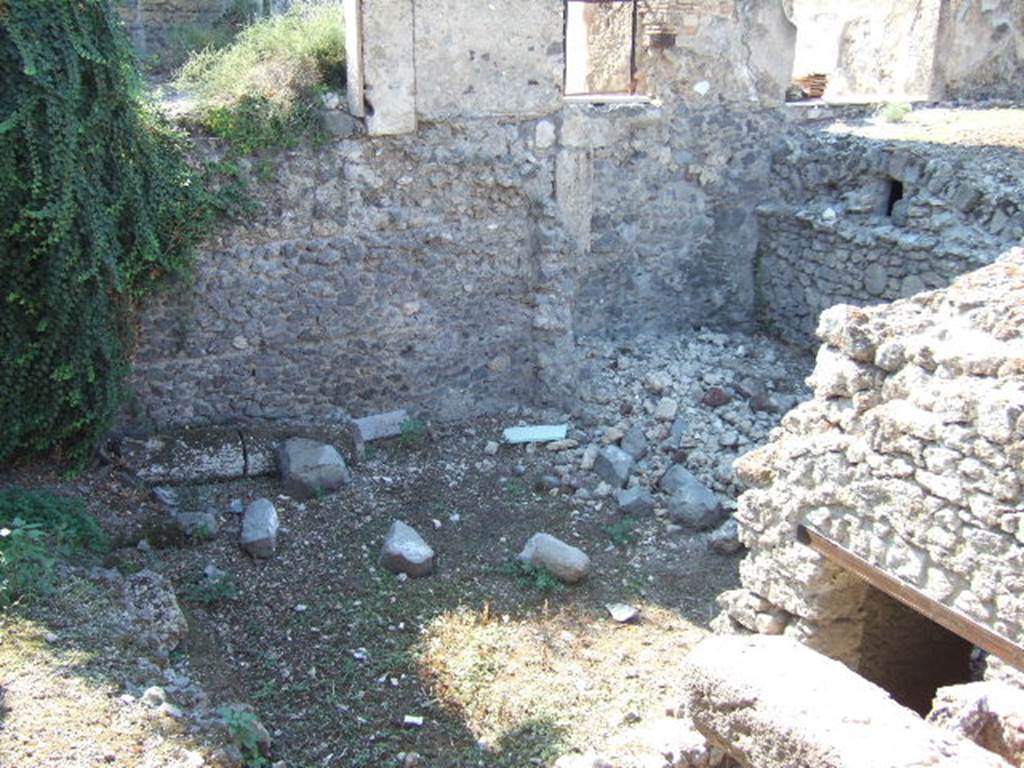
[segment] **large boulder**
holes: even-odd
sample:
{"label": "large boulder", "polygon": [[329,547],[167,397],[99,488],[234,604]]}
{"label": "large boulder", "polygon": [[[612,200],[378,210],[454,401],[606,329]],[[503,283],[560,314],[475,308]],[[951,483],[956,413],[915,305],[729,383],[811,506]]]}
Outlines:
{"label": "large boulder", "polygon": [[386,536],[380,554],[380,566],[393,573],[403,573],[414,578],[430,575],[433,571],[434,563],[434,551],[414,528],[400,521],[394,521]]}
{"label": "large boulder", "polygon": [[282,443],[277,450],[277,458],[278,466],[285,491],[294,498],[302,500],[324,493],[336,490],[351,481],[351,474],[342,456],[333,446],[305,438],[290,438]]}
{"label": "large boulder", "polygon": [[270,558],[276,550],[277,534],[279,527],[279,518],[275,507],[270,501],[264,498],[260,498],[250,504],[246,509],[243,516],[240,543],[243,550],[254,557],[259,558]]}
{"label": "large boulder", "polygon": [[616,500],[618,504],[619,511],[627,515],[633,515],[640,516],[650,514],[654,508],[654,502],[650,492],[646,489],[639,486],[621,490],[616,493]]}
{"label": "large boulder", "polygon": [[589,557],[581,550],[545,533],[537,533],[529,539],[518,558],[521,561],[535,567],[544,569],[557,579],[566,583],[577,583],[588,575],[591,566]]}
{"label": "large boulder", "polygon": [[699,530],[707,530],[715,527],[727,517],[727,512],[723,507],[718,496],[681,465],[677,464],[670,468],[661,479],[659,484],[661,489],[671,494],[668,509],[671,521],[689,528]]}

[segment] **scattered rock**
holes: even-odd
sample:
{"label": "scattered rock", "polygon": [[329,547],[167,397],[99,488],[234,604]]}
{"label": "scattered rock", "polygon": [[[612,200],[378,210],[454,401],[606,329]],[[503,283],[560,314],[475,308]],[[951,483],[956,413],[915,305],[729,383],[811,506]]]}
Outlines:
{"label": "scattered rock", "polygon": [[628,453],[616,446],[610,444],[599,453],[594,465],[594,470],[600,478],[614,488],[621,488],[625,486],[634,467],[634,460]]}
{"label": "scattered rock", "polygon": [[127,617],[135,629],[134,636],[139,645],[165,660],[187,635],[188,626],[171,586],[164,577],[150,570],[143,570],[127,578],[124,583],[123,594]]}
{"label": "scattered rock", "polygon": [[380,566],[393,573],[402,573],[414,578],[430,575],[433,571],[434,561],[434,551],[414,528],[400,521],[394,521],[386,536],[380,554]]}
{"label": "scattered rock", "polygon": [[151,686],[145,690],[139,700],[147,706],[155,708],[167,703],[167,693],[162,687],[156,686]]}
{"label": "scattered rock", "polygon": [[562,440],[554,441],[547,444],[546,449],[551,452],[555,452],[569,450],[576,448],[578,444],[577,440],[569,439],[564,439]]}
{"label": "scattered rock", "polygon": [[162,486],[155,486],[152,490],[151,494],[153,498],[167,508],[171,510],[177,509],[179,502],[176,491],[171,488]]}
{"label": "scattered rock", "polygon": [[660,421],[671,422],[676,418],[679,406],[677,401],[673,398],[663,397],[658,403],[655,409],[654,418]]}
{"label": "scattered rock", "polygon": [[719,408],[729,403],[731,399],[729,395],[720,387],[715,386],[708,389],[703,396],[701,400],[702,404],[710,408]]}
{"label": "scattered rock", "polygon": [[279,518],[275,507],[268,499],[262,498],[251,503],[247,508],[243,517],[240,542],[242,549],[254,557],[259,558],[270,558],[276,550],[277,534],[279,527]]}
{"label": "scattered rock", "polygon": [[566,583],[577,583],[588,575],[591,566],[589,557],[581,550],[545,533],[537,533],[528,540],[518,559],[533,566],[547,570],[552,576]]}
{"label": "scattered rock", "polygon": [[651,371],[645,378],[645,382],[648,388],[655,394],[661,395],[672,388],[672,378],[666,371]]}
{"label": "scattered rock", "polygon": [[337,139],[347,138],[357,133],[359,124],[356,119],[347,113],[339,110],[325,110],[322,114],[323,124],[328,133]]}
{"label": "scattered rock", "polygon": [[216,514],[210,510],[205,512],[192,512],[188,513],[178,512],[173,515],[173,519],[182,532],[189,537],[209,539],[215,537],[219,531],[219,522]]}
{"label": "scattered rock", "polygon": [[717,496],[712,492],[703,486],[686,489],[682,489],[673,494],[668,503],[668,509],[669,517],[673,522],[688,528],[700,531],[707,530],[717,525],[723,520],[727,513],[721,506]]}
{"label": "scattered rock", "polygon": [[743,547],[738,536],[738,526],[735,519],[730,518],[721,525],[710,534],[708,540],[710,548],[717,553],[723,555],[731,555],[740,551]]}
{"label": "scattered rock", "polygon": [[661,477],[658,484],[660,489],[664,492],[670,495],[681,488],[689,487],[700,483],[693,474],[680,464],[674,464]]}
{"label": "scattered rock", "polygon": [[726,514],[717,495],[700,482],[697,478],[682,466],[677,464],[670,468],[661,479],[660,487],[671,495],[668,507],[669,514],[673,522],[698,530],[705,530],[713,527],[723,520]]}
{"label": "scattered rock", "polygon": [[654,502],[651,493],[645,488],[638,486],[622,490],[616,492],[616,498],[620,512],[627,515],[646,515],[651,513],[654,508]]}
{"label": "scattered rock", "polygon": [[301,500],[326,492],[334,491],[351,481],[351,474],[347,467],[343,458],[333,446],[305,438],[290,438],[280,445],[277,452],[277,461],[285,491],[294,498]]}
{"label": "scattered rock", "polygon": [[370,415],[353,421],[357,441],[363,443],[381,439],[396,437],[402,434],[403,426],[409,422],[409,416],[406,410],[401,409],[388,412]]}
{"label": "scattered rock", "polygon": [[499,444],[495,441],[488,441],[485,446],[484,452],[488,455],[493,456],[497,454],[499,449]]}
{"label": "scattered rock", "polygon": [[636,621],[639,617],[639,610],[635,607],[631,605],[618,603],[608,603],[605,607],[614,621],[620,623],[628,623]]}
{"label": "scattered rock", "polygon": [[589,444],[584,451],[580,463],[581,470],[586,471],[592,470],[600,451],[599,447],[594,444]]}
{"label": "scattered rock", "polygon": [[643,430],[638,424],[629,429],[624,436],[620,444],[621,449],[628,454],[635,460],[638,461],[646,455],[648,448],[648,442]]}

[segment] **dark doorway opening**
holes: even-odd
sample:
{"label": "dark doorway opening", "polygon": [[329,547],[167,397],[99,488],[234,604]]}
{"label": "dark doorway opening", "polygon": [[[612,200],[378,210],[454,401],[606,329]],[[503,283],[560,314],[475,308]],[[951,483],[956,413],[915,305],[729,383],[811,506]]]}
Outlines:
{"label": "dark doorway opening", "polygon": [[904,186],[901,181],[894,179],[889,179],[887,184],[888,190],[888,197],[886,207],[886,215],[892,217],[896,203],[903,199],[904,195]]}
{"label": "dark doorway opening", "polygon": [[888,691],[897,702],[925,716],[930,712],[936,690],[941,687],[972,681],[972,654],[974,647],[971,643],[873,587],[869,587],[869,593],[864,605],[864,629],[858,673]]}

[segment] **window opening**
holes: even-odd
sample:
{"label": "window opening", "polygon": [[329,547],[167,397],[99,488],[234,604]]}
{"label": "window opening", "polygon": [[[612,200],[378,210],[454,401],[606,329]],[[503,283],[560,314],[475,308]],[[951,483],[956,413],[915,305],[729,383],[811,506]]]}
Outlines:
{"label": "window opening", "polygon": [[564,92],[566,96],[598,97],[602,95],[631,96],[636,95],[637,81],[636,43],[638,20],[638,0],[567,0],[565,22],[565,69]]}

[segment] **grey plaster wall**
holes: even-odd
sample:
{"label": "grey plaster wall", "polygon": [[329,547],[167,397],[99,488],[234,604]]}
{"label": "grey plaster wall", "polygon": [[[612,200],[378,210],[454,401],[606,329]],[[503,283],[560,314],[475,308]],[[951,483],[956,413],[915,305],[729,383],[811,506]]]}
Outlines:
{"label": "grey plaster wall", "polygon": [[[985,162],[969,149],[889,142],[822,132],[812,126],[793,134],[786,150],[775,154],[771,171],[780,197],[757,208],[760,231],[756,271],[759,315],[771,331],[785,340],[811,347],[820,312],[837,303],[871,305],[947,285],[954,277],[993,261],[1007,246],[1024,238],[1024,212],[1019,207],[1016,164],[1008,155]],[[892,181],[901,183],[903,198],[887,211]]]}

